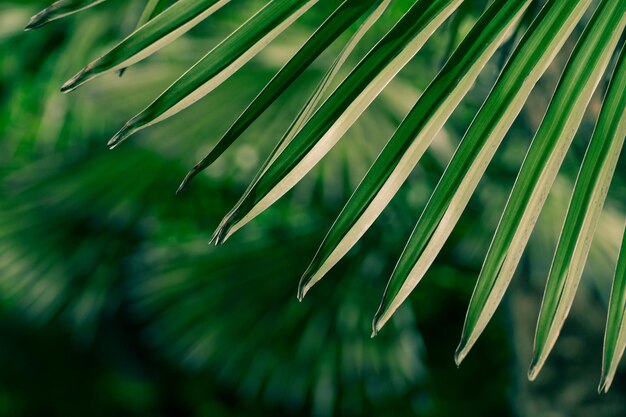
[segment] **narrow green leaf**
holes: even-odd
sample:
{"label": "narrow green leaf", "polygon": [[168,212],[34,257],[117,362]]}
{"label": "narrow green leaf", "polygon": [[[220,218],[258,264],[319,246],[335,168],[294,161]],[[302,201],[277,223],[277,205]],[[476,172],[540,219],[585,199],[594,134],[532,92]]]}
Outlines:
{"label": "narrow green leaf", "polygon": [[[602,0],[570,58],[547,112],[526,156],[493,239],[471,299],[460,344],[455,355],[456,364],[461,362],[473,345],[495,311],[508,286],[561,164],[581,121],[588,103],[608,64],[626,23],[626,3],[612,0]],[[531,376],[537,363],[532,363],[530,372]]]}
{"label": "narrow green leaf", "polygon": [[109,141],[108,146],[113,148],[136,132],[166,119],[191,105],[206,95],[218,86],[257,54],[261,50],[315,4],[318,0],[273,0],[211,51],[176,81],[149,106],[133,118]]}
{"label": "narrow green leaf", "polygon": [[269,157],[270,162],[259,177],[255,180],[235,207],[220,224],[214,236],[216,243],[220,243],[242,226],[272,204],[298,182],[335,144],[384,88],[417,52],[432,34],[460,4],[461,0],[418,0],[391,30],[368,54],[322,105],[289,143],[283,147],[283,140],[273,155]]}
{"label": "narrow green leaf", "polygon": [[203,21],[231,0],[179,0],[161,14],[135,31],[108,52],[88,65],[63,85],[61,91],[66,92],[72,91],[84,83],[102,74],[128,67],[146,58],[172,42]]}
{"label": "narrow green leaf", "polygon": [[[140,17],[137,24],[136,29],[138,29],[159,15],[162,11],[166,9],[169,3],[169,0],[148,0]],[[118,75],[122,77],[127,68],[123,68],[118,71]]]}
{"label": "narrow green leaf", "polygon": [[[374,3],[380,3],[386,8],[390,0],[381,1],[377,0],[347,0],[324,22],[291,59],[264,88],[233,124],[207,156],[197,163],[187,176],[179,188],[179,192],[183,190],[191,179],[209,166],[225,152],[242,134],[329,46],[368,10]],[[355,35],[359,40],[365,32],[361,29]],[[375,14],[377,20],[380,13]],[[332,67],[337,69],[337,64]],[[379,7],[380,11],[385,10]],[[363,26],[368,30],[368,26]]]}
{"label": "narrow green leaf", "polygon": [[543,8],[524,36],[510,58],[485,102],[463,138],[424,210],[399,260],[388,284],[373,324],[374,332],[379,331],[402,303],[419,283],[447,240],[505,135],[524,105],[534,86],[541,77],[590,5],[591,0],[580,0],[571,3],[558,0],[550,0]]}
{"label": "narrow green leaf", "polygon": [[338,262],[367,230],[384,209],[397,192],[454,110],[469,90],[484,67],[514,27],[531,0],[496,1],[482,16],[452,55],[435,79],[425,91],[401,124],[350,199],[335,222],[300,282],[299,293],[300,298]]}
{"label": "narrow green leaf", "polygon": [[611,293],[609,308],[605,333],[603,361],[601,381],[598,390],[600,392],[608,392],[614,377],[617,367],[626,347],[626,241],[626,225],[625,225],[623,239]]}
{"label": "narrow green leaf", "polygon": [[537,376],[555,343],[572,304],[587,258],[593,237],[624,142],[626,134],[626,63],[623,49],[606,95],[596,128],[589,145],[578,176],[547,282],[536,330],[533,357],[534,369],[529,376],[532,380]]}
{"label": "narrow green leaf", "polygon": [[53,21],[73,14],[102,3],[107,0],[59,0],[54,3],[42,11],[32,17],[24,30],[32,30],[43,26]]}

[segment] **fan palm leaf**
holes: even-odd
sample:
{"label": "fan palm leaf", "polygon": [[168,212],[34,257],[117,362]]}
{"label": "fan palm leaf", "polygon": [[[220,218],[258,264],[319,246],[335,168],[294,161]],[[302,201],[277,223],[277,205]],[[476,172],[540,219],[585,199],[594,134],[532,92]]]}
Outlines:
{"label": "fan palm leaf", "polygon": [[[374,320],[374,332],[379,331],[425,275],[453,230],[494,155],[535,86],[592,4],[592,0],[548,0],[531,24],[530,0],[496,0],[489,6],[403,120],[338,217],[301,281],[300,297],[348,252],[386,207],[417,164],[502,43],[513,52],[461,142],[429,200],[392,275]],[[462,5],[457,20],[467,11],[469,0],[416,0],[345,78],[337,83],[338,73],[364,35],[379,19],[391,2],[382,0],[333,2],[327,19],[255,98],[208,155],[191,170],[181,187],[220,157],[279,97],[283,95],[342,34],[350,32],[358,21],[362,23],[251,182],[241,199],[222,221],[214,234],[215,243],[221,243],[288,192],[327,154],[436,31]],[[525,158],[485,260],[470,303],[456,361],[462,361],[491,318],[507,288],[591,98],[609,65],[626,25],[626,3],[613,0],[599,0],[565,68],[551,102]],[[580,279],[595,226],[606,197],[624,141],[623,55],[618,61],[587,155],[583,162],[548,280],[537,330],[531,378],[535,377],[553,346],[570,307]],[[185,73],[145,109],[127,123],[109,143],[112,148],[140,130],[164,120],[195,103],[229,78],[312,7],[325,0],[272,0]],[[124,68],[152,55],[227,4],[228,0],[180,0],[157,15],[149,11],[163,2],[149,2],[137,30],[100,58],[88,65],[62,87],[66,92],[99,75]],[[605,364],[601,389],[608,389],[622,347],[620,301],[622,297],[623,251],[614,284],[606,335]],[[29,29],[94,5],[101,1],[69,1],[59,1],[32,19]],[[519,43],[517,33],[524,33]]]}

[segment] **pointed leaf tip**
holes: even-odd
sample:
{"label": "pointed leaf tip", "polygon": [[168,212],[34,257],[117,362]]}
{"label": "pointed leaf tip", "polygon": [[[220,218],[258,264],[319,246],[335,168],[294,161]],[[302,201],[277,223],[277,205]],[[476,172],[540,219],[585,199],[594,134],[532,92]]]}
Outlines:
{"label": "pointed leaf tip", "polygon": [[201,172],[200,163],[198,163],[188,172],[183,180],[180,185],[178,189],[176,194],[178,195],[182,193],[188,186],[193,179]]}
{"label": "pointed leaf tip", "polygon": [[377,333],[384,327],[395,311],[395,309],[391,310],[386,308],[382,303],[375,315],[373,321],[373,325]]}
{"label": "pointed leaf tip", "polygon": [[132,135],[135,131],[131,122],[127,122],[107,143],[107,147],[110,149],[114,149],[120,144]]}
{"label": "pointed leaf tip", "polygon": [[543,366],[544,361],[540,361],[538,355],[534,354],[530,364],[527,376],[529,381],[534,381],[537,377]]}
{"label": "pointed leaf tip", "polygon": [[32,17],[28,24],[25,26],[24,31],[30,31],[40,27],[42,26],[35,20],[35,17]]}
{"label": "pointed leaf tip", "polygon": [[231,226],[232,222],[232,217],[233,216],[229,215],[223,219],[219,226],[218,226],[210,240],[210,243],[214,243],[217,247],[222,244],[228,239]]}
{"label": "pointed leaf tip", "polygon": [[374,322],[373,320],[372,327],[372,332],[370,337],[373,338],[375,338],[378,334],[379,329],[377,329],[375,320]]}
{"label": "pointed leaf tip", "polygon": [[66,82],[63,85],[60,90],[63,93],[68,93],[76,89],[86,81],[86,77],[88,73],[88,68],[84,68]]}
{"label": "pointed leaf tip", "polygon": [[297,295],[299,301],[303,301],[303,300],[307,293],[309,289],[308,285],[304,283],[303,284],[303,279],[305,279],[306,275],[304,275],[301,280],[298,286]]}
{"label": "pointed leaf tip", "polygon": [[375,315],[372,322],[373,330],[376,336],[381,330],[392,316],[387,310],[383,310],[381,305]]}
{"label": "pointed leaf tip", "polygon": [[122,134],[121,131],[119,132],[107,142],[107,147],[111,150],[115,148],[119,143],[121,140],[120,138]]}
{"label": "pointed leaf tip", "polygon": [[372,338],[378,335],[382,328],[386,322],[386,319],[385,321],[381,321],[381,309],[380,306],[374,317],[372,321]]}
{"label": "pointed leaf tip", "polygon": [[462,343],[464,342],[460,342],[460,343],[456,350],[455,349],[454,357],[454,361],[457,367],[458,368],[467,355],[469,349]]}
{"label": "pointed leaf tip", "polygon": [[608,378],[610,377],[604,373],[601,378],[601,380],[598,387],[598,394],[607,394],[609,390],[612,383],[612,378]]}
{"label": "pointed leaf tip", "polygon": [[37,14],[31,17],[24,29],[26,31],[37,29],[49,23],[48,19],[46,18],[47,14],[45,9],[44,11],[40,12]]}
{"label": "pointed leaf tip", "polygon": [[179,196],[183,193],[189,183],[191,179],[191,173],[188,173],[180,184],[178,188],[177,187],[176,195]]}
{"label": "pointed leaf tip", "polygon": [[372,321],[372,325],[373,333],[372,337],[373,337],[381,330],[382,326],[380,322],[380,310],[376,312]]}

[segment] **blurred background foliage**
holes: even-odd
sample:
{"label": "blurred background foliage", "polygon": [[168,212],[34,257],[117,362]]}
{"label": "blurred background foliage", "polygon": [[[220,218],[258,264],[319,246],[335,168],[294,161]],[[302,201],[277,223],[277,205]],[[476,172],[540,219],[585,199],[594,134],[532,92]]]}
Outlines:
{"label": "blurred background foliage", "polygon": [[[540,297],[573,184],[599,109],[605,85],[598,91],[536,229],[510,295],[471,356],[458,371],[452,359],[468,301],[490,239],[533,132],[537,129],[572,44],[567,46],[530,98],[446,247],[420,287],[379,337],[369,339],[371,318],[399,253],[453,150],[494,81],[508,48],[498,53],[405,186],[367,235],[302,304],[295,299],[297,281],[329,226],[372,161],[448,54],[479,16],[488,1],[471,0],[425,46],[322,163],[293,192],[219,249],[206,245],[210,234],[241,192],[334,57],[326,53],[186,194],[178,199],[173,193],[188,167],[203,155],[327,14],[333,3],[324,1],[202,102],[111,153],[103,146],[115,129],[263,4],[261,0],[237,0],[155,56],[129,69],[123,78],[108,75],[70,95],[58,94],[59,84],[134,28],[144,2],[115,0],[27,35],[21,31],[30,16],[50,3],[45,0],[1,0],[0,5],[0,416],[169,416],[362,415],[393,416],[622,415],[626,410],[626,375],[618,374],[612,392],[603,398],[595,394],[608,295],[626,207],[626,177],[615,176],[576,303],[547,368],[535,384],[527,384],[525,374]],[[412,2],[398,0],[362,42],[352,59],[357,60]],[[623,157],[616,172],[626,173]]]}

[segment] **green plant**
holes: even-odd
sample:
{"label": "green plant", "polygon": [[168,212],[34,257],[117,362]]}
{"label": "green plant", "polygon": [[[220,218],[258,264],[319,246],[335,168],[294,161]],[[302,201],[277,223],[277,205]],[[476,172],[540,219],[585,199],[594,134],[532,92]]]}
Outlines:
{"label": "green plant", "polygon": [[[535,17],[533,0],[498,0],[492,3],[457,47],[388,142],[336,220],[301,281],[300,298],[350,250],[389,203],[499,47],[508,41],[514,48],[487,99],[464,136],[431,197],[393,273],[373,325],[376,334],[424,276],[451,233],[495,153],[537,83],[592,4],[592,0],[547,1]],[[223,220],[212,238],[218,245],[289,191],[329,152],[394,77],[414,57],[431,35],[455,12],[468,12],[461,0],[417,0],[343,80],[340,75],[355,47],[390,4],[389,0],[347,0],[329,7],[329,18],[257,96],[209,154],[188,175],[178,191],[182,191],[193,177],[216,161],[266,109],[284,93],[341,33],[362,22],[235,207]],[[542,123],[527,154],[484,263],[470,304],[456,360],[460,363],[490,320],[509,284],[552,185],[593,94],[610,65],[626,26],[626,3],[612,0],[599,1],[567,64]],[[535,353],[529,376],[535,378],[553,346],[573,300],[611,179],[615,174],[626,131],[626,70],[622,45],[595,130],[579,174],[547,284],[535,339]],[[196,102],[226,80],[283,31],[320,1],[272,0],[178,79],[144,110],[131,119],[108,143],[113,148],[137,132],[166,119]],[[62,87],[67,92],[106,72],[119,71],[153,54],[225,5],[227,0],[179,0],[159,14],[148,12],[156,5],[149,1],[144,24],[107,53],[84,68]],[[605,358],[600,389],[607,391],[626,342],[622,322],[624,310],[624,250],[617,269],[607,324]],[[34,18],[29,28],[102,2],[62,0]]]}

